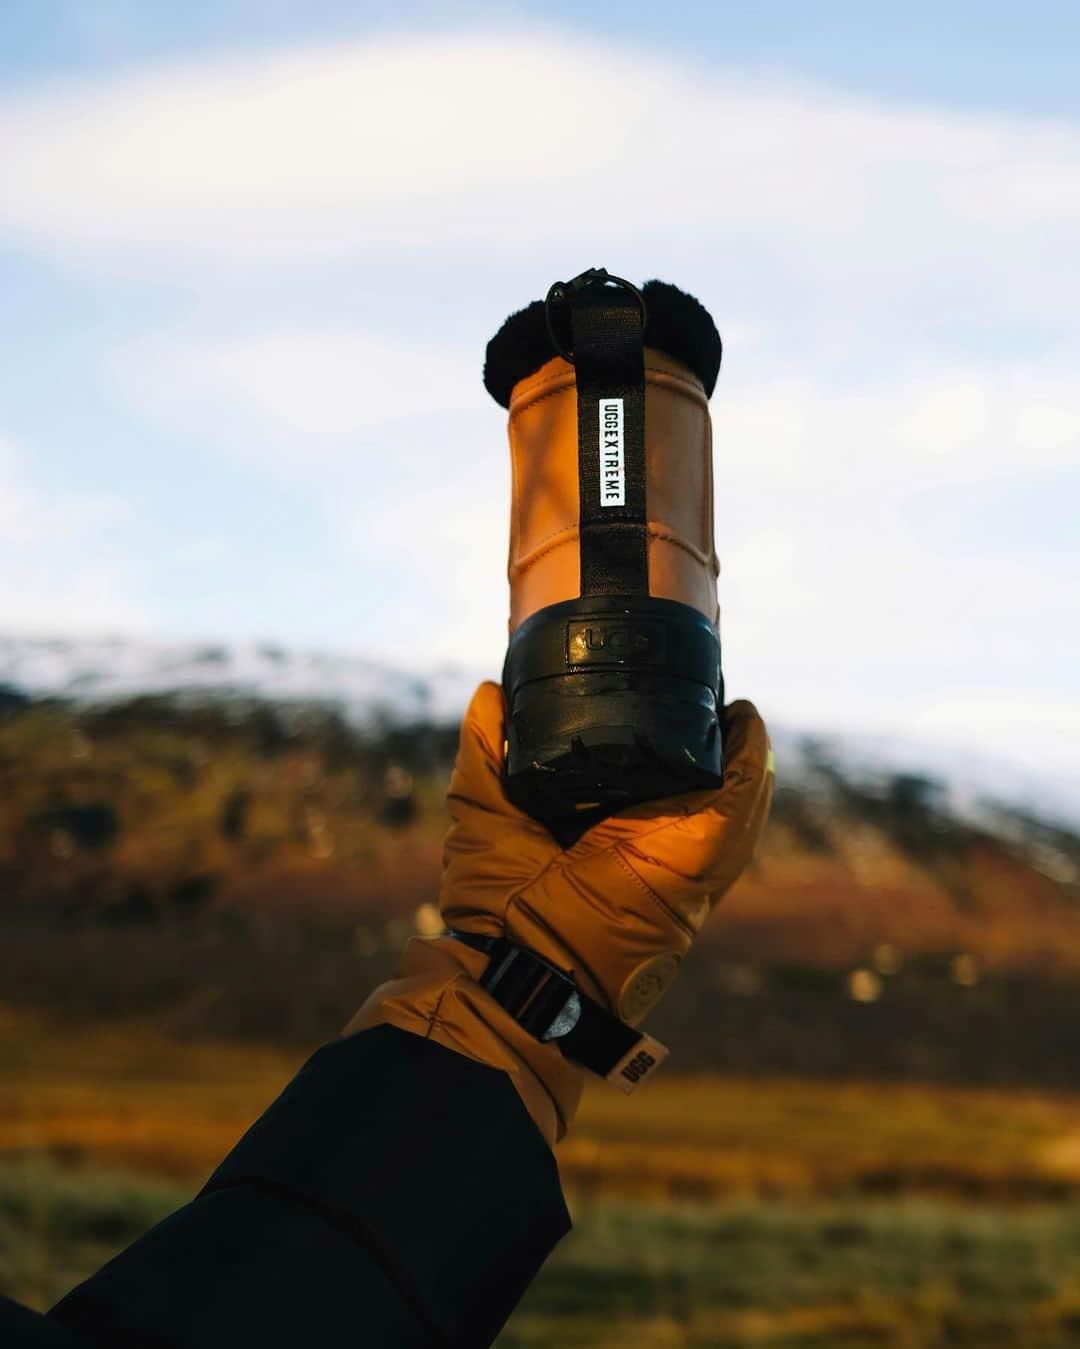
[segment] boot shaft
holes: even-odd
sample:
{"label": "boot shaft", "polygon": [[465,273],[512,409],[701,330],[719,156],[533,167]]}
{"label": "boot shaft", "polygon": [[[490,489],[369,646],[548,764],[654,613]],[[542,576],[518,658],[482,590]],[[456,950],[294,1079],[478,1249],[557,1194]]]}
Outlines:
{"label": "boot shaft", "polygon": [[[509,409],[512,486],[509,563],[511,633],[540,608],[581,595],[577,388],[573,365],[557,355],[514,386]],[[649,595],[690,605],[714,623],[718,620],[717,579],[719,567],[714,544],[711,422],[703,382],[683,363],[655,349],[645,347],[645,433]]]}

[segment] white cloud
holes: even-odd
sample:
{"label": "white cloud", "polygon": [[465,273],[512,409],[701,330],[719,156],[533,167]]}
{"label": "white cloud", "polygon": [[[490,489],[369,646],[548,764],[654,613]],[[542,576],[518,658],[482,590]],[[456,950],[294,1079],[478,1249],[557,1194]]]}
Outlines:
{"label": "white cloud", "polygon": [[0,590],[0,626],[14,631],[59,633],[138,630],[147,626],[132,570],[111,544],[108,533],[123,509],[117,500],[101,494],[52,495],[33,485],[13,447],[0,439]]}
{"label": "white cloud", "polygon": [[[114,372],[127,392],[150,410],[192,422],[199,428],[239,424],[282,458],[302,463],[339,452],[359,433],[389,423],[413,420],[417,406],[443,411],[481,408],[487,399],[479,383],[477,353],[365,334],[305,330],[243,334],[231,339],[145,339],[129,344],[114,356]],[[424,427],[418,424],[413,434],[419,451],[426,455],[438,451]]]}
{"label": "white cloud", "polygon": [[883,485],[891,492],[970,481],[983,481],[1019,473],[1068,467],[1080,460],[1080,386],[1070,371],[1027,364],[1013,370],[1002,370],[993,362],[937,369],[924,358],[922,371],[892,378],[886,373],[853,383],[836,381],[809,361],[806,374],[796,377],[760,366],[753,379],[724,377],[713,406],[723,472],[741,483],[805,484],[846,477],[854,486]]}
{"label": "white cloud", "polygon": [[772,88],[638,50],[547,30],[390,37],[161,70],[4,101],[0,108],[0,233],[65,255],[97,254],[125,267],[200,262],[231,269],[416,255],[527,260],[572,238],[575,252],[638,253],[646,242],[657,261],[713,259],[717,271],[734,279],[749,260],[754,283],[801,306],[808,288],[827,306],[837,284],[896,323],[899,361],[913,311],[1073,313],[1080,289],[1074,241],[1080,220],[1080,131],[1071,126],[886,107],[819,89]]}

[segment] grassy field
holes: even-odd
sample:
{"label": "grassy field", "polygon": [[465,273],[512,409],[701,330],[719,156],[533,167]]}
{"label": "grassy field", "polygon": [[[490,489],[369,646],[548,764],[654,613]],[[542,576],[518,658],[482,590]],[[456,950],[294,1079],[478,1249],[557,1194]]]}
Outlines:
{"label": "grassy field", "polygon": [[[711,1206],[635,1205],[575,1198],[575,1231],[557,1251],[498,1341],[501,1349],[655,1349],[659,1346],[891,1346],[930,1349],[953,1345],[1039,1347],[1080,1345],[1080,1213],[1073,1206],[976,1207],[930,1201],[741,1201]],[[190,1194],[192,1185],[140,1175],[94,1170],[70,1171],[39,1159],[0,1165],[0,1288],[33,1305],[43,1308]]]}
{"label": "grassy field", "polygon": [[[500,1340],[500,1349],[633,1349],[637,1346],[920,1346],[1080,1347],[1080,1099],[1063,1094],[766,1080],[670,1077],[628,1100],[599,1087],[587,1094],[578,1131],[560,1150],[577,1229],[554,1256]],[[9,1009],[0,1023],[0,1289],[45,1307],[159,1217],[183,1201],[293,1072],[304,1055],[211,1040],[180,1041],[151,1026],[130,1022],[79,1026]]]}
{"label": "grassy field", "polygon": [[576,1231],[554,1256],[499,1341],[501,1349],[584,1346],[599,1349],[655,1349],[659,1346],[785,1346],[891,1346],[930,1349],[947,1346],[1080,1346],[1080,1213],[1071,1207],[977,1208],[931,1201],[848,1202],[745,1202],[706,1207],[575,1205]]}
{"label": "grassy field", "polygon": [[[743,1196],[792,1197],[923,1193],[993,1200],[1058,1200],[1080,1195],[1080,1097],[1062,1093],[930,1088],[908,1084],[834,1084],[811,1081],[667,1076],[629,1099],[598,1084],[589,1087],[574,1135],[559,1150],[565,1181],[581,1194],[656,1199],[711,1199]],[[150,1025],[127,1022],[80,1025],[8,1009],[0,1023],[0,1156],[44,1156],[63,1163],[123,1168],[193,1180],[205,1176],[296,1070],[305,1055],[232,1042],[177,1039]]]}

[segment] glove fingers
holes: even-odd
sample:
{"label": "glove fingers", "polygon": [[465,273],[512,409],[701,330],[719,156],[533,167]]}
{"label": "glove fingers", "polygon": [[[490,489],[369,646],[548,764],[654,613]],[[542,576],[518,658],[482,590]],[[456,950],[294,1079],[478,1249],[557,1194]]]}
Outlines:
{"label": "glove fingers", "polygon": [[752,704],[744,699],[728,705],[723,714],[724,773],[721,786],[661,798],[629,807],[593,826],[573,847],[572,853],[582,855],[625,839],[634,839],[675,824],[681,820],[714,809],[728,816],[750,813],[771,762],[771,749],[764,723]]}
{"label": "glove fingers", "polygon": [[600,823],[578,844],[583,859],[598,850],[615,847],[636,873],[663,902],[679,913],[693,930],[700,926],[712,902],[729,887],[749,859],[767,816],[772,780],[771,752],[764,723],[751,703],[735,702],[725,711],[725,769],[723,783],[719,790],[695,793],[637,807]]}
{"label": "glove fingers", "polygon": [[501,688],[492,681],[484,681],[475,691],[466,710],[461,726],[458,751],[449,789],[451,805],[458,798],[497,814],[511,816],[520,814],[505,797],[502,779],[505,705]]}
{"label": "glove fingers", "polygon": [[[545,854],[558,852],[558,846],[544,827],[510,802],[506,795],[504,783],[505,703],[500,685],[485,680],[476,690],[465,713],[461,728],[458,751],[448,793],[448,804],[453,820],[468,820],[471,811],[501,817],[515,838],[528,836],[543,845]],[[489,818],[480,821],[485,843],[496,833]]]}
{"label": "glove fingers", "polygon": [[726,859],[725,873],[721,878],[716,890],[711,894],[709,908],[713,907],[745,870],[751,861],[768,819],[771,807],[775,783],[771,748],[766,759],[766,771],[762,785],[745,828],[741,830],[737,839],[733,838],[731,847]]}
{"label": "glove fingers", "polygon": [[447,921],[479,930],[501,925],[507,899],[514,890],[537,874],[560,849],[546,829],[507,800],[503,780],[504,702],[501,687],[489,680],[478,687],[463,718],[458,751],[448,794],[448,808],[453,821],[444,846],[444,867],[441,890],[443,914]]}
{"label": "glove fingers", "polygon": [[723,720],[724,786],[726,788],[730,774],[740,773],[753,780],[762,779],[768,765],[771,748],[765,724],[755,706],[747,700],[742,699],[732,703],[725,708]]}
{"label": "glove fingers", "polygon": [[[596,864],[603,876],[595,898],[597,911],[631,909],[640,902],[642,882],[652,893],[660,909],[689,935],[701,926],[711,906],[746,866],[767,816],[772,786],[771,753],[764,724],[751,703],[732,703],[724,713],[725,773],[720,789],[681,795],[635,807],[599,823],[564,855],[545,828],[511,804],[505,796],[503,776],[504,701],[498,684],[482,683],[466,711],[448,801],[453,823],[446,842],[442,892],[443,914],[449,922],[484,930],[503,921],[507,902],[560,855],[566,881],[590,891]],[[603,856],[616,851],[622,863],[610,869]]]}

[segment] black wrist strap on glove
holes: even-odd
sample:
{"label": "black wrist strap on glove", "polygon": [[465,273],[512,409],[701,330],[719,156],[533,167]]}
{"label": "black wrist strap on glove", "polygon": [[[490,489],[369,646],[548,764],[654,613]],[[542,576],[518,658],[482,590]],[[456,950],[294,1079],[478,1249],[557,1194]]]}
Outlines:
{"label": "black wrist strap on glove", "polygon": [[669,1051],[656,1040],[621,1021],[577,988],[570,976],[530,950],[503,937],[497,938],[451,929],[449,936],[489,956],[488,964],[478,983],[512,1018],[537,1040],[555,1043],[566,1057],[629,1093],[656,1070]]}

